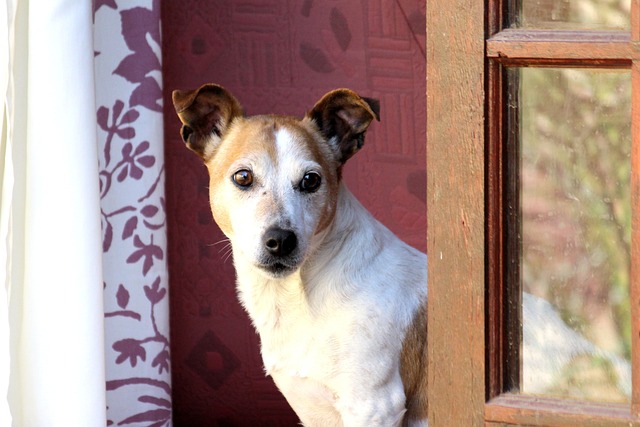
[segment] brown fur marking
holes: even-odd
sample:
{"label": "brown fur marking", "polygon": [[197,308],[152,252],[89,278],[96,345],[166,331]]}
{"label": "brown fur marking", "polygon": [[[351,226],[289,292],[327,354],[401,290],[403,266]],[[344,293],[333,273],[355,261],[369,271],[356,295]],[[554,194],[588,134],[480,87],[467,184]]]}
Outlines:
{"label": "brown fur marking", "polygon": [[407,411],[404,417],[404,421],[403,425],[407,425],[409,420],[417,420],[426,419],[428,406],[427,395],[427,315],[426,310],[427,306],[426,302],[416,313],[412,324],[407,331],[403,344],[400,363],[400,371],[405,390]]}

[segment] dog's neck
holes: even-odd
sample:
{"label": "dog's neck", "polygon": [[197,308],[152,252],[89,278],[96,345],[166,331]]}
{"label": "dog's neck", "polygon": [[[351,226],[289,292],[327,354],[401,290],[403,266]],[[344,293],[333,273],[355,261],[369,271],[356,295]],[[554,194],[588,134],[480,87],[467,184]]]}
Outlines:
{"label": "dog's neck", "polygon": [[[238,276],[238,291],[241,302],[253,317],[253,322],[259,332],[277,327],[289,316],[310,316],[320,311],[327,302],[327,298],[334,298],[338,295],[347,296],[357,282],[349,280],[350,275],[368,263],[367,259],[373,256],[382,249],[385,234],[390,232],[369,213],[343,184],[341,184],[337,203],[336,214],[330,226],[316,236],[309,254],[299,270],[283,278],[271,278],[254,266],[240,258],[234,259]],[[346,252],[349,256],[340,256]],[[341,260],[342,264],[337,264],[337,260]],[[334,292],[338,286],[340,291]]]}

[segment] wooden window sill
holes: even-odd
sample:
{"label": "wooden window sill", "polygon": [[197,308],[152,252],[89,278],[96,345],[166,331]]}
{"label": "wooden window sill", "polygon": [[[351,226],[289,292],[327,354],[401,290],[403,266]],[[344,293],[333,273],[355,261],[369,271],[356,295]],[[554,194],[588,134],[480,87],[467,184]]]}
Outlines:
{"label": "wooden window sill", "polygon": [[600,427],[635,427],[640,426],[640,417],[636,417],[631,414],[629,405],[566,400],[546,397],[512,394],[508,393],[498,396],[485,404],[485,421],[490,425],[494,423],[512,425],[580,426],[584,425],[589,421],[597,420]]}

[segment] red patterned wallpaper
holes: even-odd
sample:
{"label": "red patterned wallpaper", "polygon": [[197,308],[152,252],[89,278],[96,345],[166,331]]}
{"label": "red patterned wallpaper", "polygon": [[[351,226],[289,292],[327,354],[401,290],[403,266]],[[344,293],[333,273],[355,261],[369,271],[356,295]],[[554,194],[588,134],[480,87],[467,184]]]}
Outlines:
{"label": "red patterned wallpaper", "polygon": [[299,422],[263,370],[259,354],[259,341],[235,295],[235,276],[225,243],[209,212],[206,173],[198,158],[183,146],[170,96],[172,89],[193,89],[208,81],[221,84],[231,90],[250,114],[277,113],[301,116],[326,92],[337,87],[349,87],[366,96],[381,99],[381,122],[371,125],[364,149],[347,164],[344,177],[349,187],[376,216],[404,240],[422,250],[426,250],[425,0],[362,0],[358,1],[314,0],[175,0],[162,2],[164,88],[171,317],[172,368],[174,419],[175,426],[294,426]]}

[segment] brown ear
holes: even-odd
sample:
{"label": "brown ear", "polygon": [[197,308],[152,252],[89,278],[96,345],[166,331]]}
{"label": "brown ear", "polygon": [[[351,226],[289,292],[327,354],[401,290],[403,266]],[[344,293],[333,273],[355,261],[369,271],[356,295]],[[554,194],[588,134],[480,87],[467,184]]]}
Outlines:
{"label": "brown ear", "polygon": [[377,99],[361,97],[356,93],[348,89],[338,89],[328,93],[319,100],[307,116],[315,121],[321,132],[332,145],[338,156],[339,161],[343,164],[364,145],[364,133],[373,119],[380,120],[379,111],[380,105]]}
{"label": "brown ear", "polygon": [[199,89],[188,91],[175,90],[172,94],[172,100],[176,111],[182,123],[181,134],[182,138],[189,148],[206,161],[212,156],[219,144],[223,135],[228,129],[234,118],[243,116],[244,112],[240,104],[225,88],[215,84],[204,84]]}

